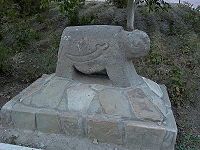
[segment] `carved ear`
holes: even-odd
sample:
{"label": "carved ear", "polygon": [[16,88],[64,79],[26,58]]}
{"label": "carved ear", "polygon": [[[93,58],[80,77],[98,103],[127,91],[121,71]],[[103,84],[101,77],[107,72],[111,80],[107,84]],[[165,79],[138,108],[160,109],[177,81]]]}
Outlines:
{"label": "carved ear", "polygon": [[103,43],[101,44],[96,44],[96,50],[106,50],[109,46],[109,44],[107,43]]}

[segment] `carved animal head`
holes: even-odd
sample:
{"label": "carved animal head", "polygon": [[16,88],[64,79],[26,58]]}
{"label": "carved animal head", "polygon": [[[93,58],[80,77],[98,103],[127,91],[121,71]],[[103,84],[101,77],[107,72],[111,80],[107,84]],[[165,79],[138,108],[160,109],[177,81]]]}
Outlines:
{"label": "carved animal head", "polygon": [[127,56],[128,58],[132,58],[137,57],[144,56],[149,53],[150,47],[150,41],[149,36],[144,32],[139,30],[135,30],[131,32],[127,32],[126,30],[126,34],[128,41],[127,47],[128,46],[127,52]]}

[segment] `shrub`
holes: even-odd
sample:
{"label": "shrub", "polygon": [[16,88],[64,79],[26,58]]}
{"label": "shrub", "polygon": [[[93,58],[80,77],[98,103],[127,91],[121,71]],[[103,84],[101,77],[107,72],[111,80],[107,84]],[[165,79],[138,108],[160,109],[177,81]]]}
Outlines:
{"label": "shrub", "polygon": [[7,21],[8,20],[13,20],[17,18],[26,16],[35,14],[41,11],[40,6],[40,4],[41,0],[0,0],[0,19],[5,18],[3,17],[8,17]]}
{"label": "shrub", "polygon": [[[166,2],[163,0],[138,0],[137,3],[137,4],[141,3],[145,3],[145,6],[148,8],[149,12],[152,11],[164,10],[168,10],[170,7],[170,5]],[[108,3],[111,3],[115,5],[116,7],[121,8],[126,8],[128,3],[128,0],[107,0]]]}
{"label": "shrub", "polygon": [[149,12],[153,11],[157,11],[162,10],[167,11],[170,7],[169,3],[168,3],[163,0],[140,0],[141,3],[145,2],[145,6],[148,8]]}
{"label": "shrub", "polygon": [[107,0],[108,3],[113,3],[116,7],[121,8],[126,8],[127,6],[128,0]]}
{"label": "shrub", "polygon": [[20,14],[25,15],[29,15],[34,14],[40,11],[40,4],[41,0],[13,0],[13,2],[19,6],[19,8]]}
{"label": "shrub", "polygon": [[95,16],[84,16],[80,17],[80,19],[79,24],[82,25],[88,25],[96,23],[95,22]]}
{"label": "shrub", "polygon": [[42,8],[48,7],[51,2],[55,2],[56,4],[59,8],[61,13],[68,17],[69,21],[70,21],[70,25],[77,25],[78,23],[79,18],[78,17],[78,11],[81,6],[85,3],[85,0],[42,0],[41,5]]}
{"label": "shrub", "polygon": [[4,72],[5,71],[7,70],[6,65],[6,60],[8,59],[10,51],[9,48],[5,47],[1,41],[0,43],[0,71]]}

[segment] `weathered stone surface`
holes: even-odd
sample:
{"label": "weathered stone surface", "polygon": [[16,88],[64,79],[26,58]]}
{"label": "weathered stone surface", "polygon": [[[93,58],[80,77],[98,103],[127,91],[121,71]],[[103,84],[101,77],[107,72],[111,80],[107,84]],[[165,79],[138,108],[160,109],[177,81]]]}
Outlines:
{"label": "weathered stone surface", "polygon": [[65,89],[65,86],[66,88],[68,83],[69,85],[69,81],[62,78],[56,77],[55,77],[45,85],[40,92],[39,92],[33,96],[32,95],[32,100],[31,104],[36,106],[39,107],[45,107],[56,108],[58,106],[62,99],[63,93]]}
{"label": "weathered stone surface", "polygon": [[36,122],[37,130],[42,131],[40,132],[51,133],[60,133],[60,128],[61,130],[59,120],[58,113],[52,110],[49,110],[43,109],[37,113],[36,114]]}
{"label": "weathered stone surface", "polygon": [[102,114],[103,113],[103,109],[101,105],[99,100],[98,95],[95,95],[95,96],[90,104],[89,108],[87,112],[89,114]]}
{"label": "weathered stone surface", "polygon": [[[163,97],[161,98],[149,88],[149,86],[145,83],[136,87],[130,87],[126,88],[114,87],[106,85],[85,84],[54,76],[50,78],[47,75],[45,80],[37,80],[42,84],[38,84],[39,90],[34,90],[33,94],[28,95],[27,89],[14,98],[2,108],[2,113],[10,122],[11,127],[14,127],[39,131],[49,133],[62,133],[69,135],[82,137],[86,136],[93,140],[95,139],[99,142],[112,143],[126,145],[129,149],[138,150],[138,149],[145,150],[173,150],[176,141],[177,129],[166,89],[161,86]],[[47,103],[41,103],[41,107],[34,105],[30,105],[34,103],[32,97],[38,96],[39,92],[43,98],[45,91],[51,94],[56,91],[54,99],[53,97],[47,97],[52,100],[51,105],[47,105]],[[23,103],[30,98],[32,99],[31,104]],[[60,96],[60,101],[56,98]],[[47,86],[50,90],[46,90]],[[138,119],[141,121],[133,121]],[[57,79],[61,85],[58,84]],[[20,100],[22,96],[24,99]],[[53,84],[55,81],[57,84]]]}
{"label": "weathered stone surface", "polygon": [[[62,111],[64,111],[68,110],[67,99],[63,98],[59,103],[56,109]],[[67,97],[66,96],[66,98],[67,98]]]}
{"label": "weathered stone surface", "polygon": [[106,70],[109,77],[115,86],[126,87],[133,85],[139,85],[143,80],[138,76],[132,63],[130,60],[135,57],[143,56],[147,54],[150,48],[150,40],[147,34],[143,31],[135,30],[131,32],[125,31],[122,27],[118,26],[98,25],[94,25],[92,26],[84,26],[68,27],[64,30],[62,35],[58,57],[58,61],[56,71],[56,76],[59,76],[72,79],[76,73],[74,67],[79,71],[86,74],[90,74],[100,72]]}
{"label": "weathered stone surface", "polygon": [[165,102],[163,100],[164,97],[162,97],[162,98],[158,96],[155,92],[152,91],[148,85],[142,84],[144,85],[141,85],[137,88],[141,89],[142,89],[142,90],[149,99],[154,106],[155,107],[161,112],[164,117],[166,117],[167,110],[165,104]]}
{"label": "weathered stone surface", "polygon": [[177,130],[167,130],[164,138],[163,141],[161,148],[163,150],[174,150],[174,145],[176,144]]}
{"label": "weathered stone surface", "polygon": [[133,89],[127,92],[128,96],[131,103],[132,108],[135,115],[138,119],[143,119],[143,120],[147,119],[148,120],[159,121],[163,121],[164,118],[162,114],[153,104],[150,100],[141,89]]}
{"label": "weathered stone surface", "polygon": [[68,102],[68,107],[69,111],[77,111],[81,112],[86,113],[88,109],[90,104],[94,97],[96,93],[96,92],[89,87],[89,85],[85,84],[81,84],[81,85],[73,87],[67,90]]}
{"label": "weathered stone surface", "polygon": [[40,91],[44,84],[49,82],[55,75],[56,74],[51,74],[53,75],[44,75],[33,83],[28,87],[20,93],[20,102],[24,103],[24,104],[28,105],[30,104],[32,99],[31,98],[34,94]]}
{"label": "weathered stone surface", "polygon": [[113,89],[104,89],[106,90],[102,90],[99,94],[99,100],[103,110],[105,114],[113,115],[117,115],[125,117],[131,117],[130,108],[129,103],[125,96],[121,93],[121,91]]}
{"label": "weathered stone surface", "polygon": [[131,121],[127,123],[125,128],[126,140],[126,145],[132,149],[133,150],[139,150],[137,149],[144,150],[161,150],[162,145],[164,137],[166,133],[165,128],[157,125],[155,124],[146,123],[142,122],[131,122]]}
{"label": "weathered stone surface", "polygon": [[162,90],[158,84],[151,80],[144,77],[142,77],[145,82],[151,90],[161,98],[163,97],[163,93]]}
{"label": "weathered stone surface", "polygon": [[171,105],[168,94],[167,89],[165,85],[162,85],[160,86],[163,92],[163,100],[165,104],[165,106],[169,109],[171,109]]}
{"label": "weathered stone surface", "polygon": [[13,122],[15,127],[18,128],[24,129],[35,130],[36,128],[35,120],[36,110],[34,108],[28,107],[20,104],[16,104],[13,106],[13,110],[11,112],[11,116],[12,122]]}
{"label": "weathered stone surface", "polygon": [[61,130],[67,135],[78,136],[82,136],[84,133],[83,127],[83,123],[82,118],[81,119],[78,115],[71,113],[62,113],[60,117]]}
{"label": "weathered stone surface", "polygon": [[2,143],[0,143],[0,150],[40,150],[42,149],[38,149],[27,147],[21,146],[8,144]]}
{"label": "weathered stone surface", "polygon": [[34,114],[30,112],[22,112],[24,111],[18,112],[12,111],[11,116],[13,122],[15,127],[18,128],[25,129],[34,130],[35,128],[35,114]]}
{"label": "weathered stone surface", "polygon": [[120,131],[118,127],[118,123],[117,121],[101,120],[100,119],[98,120],[94,118],[90,118],[87,120],[88,132],[88,137],[91,139],[97,139],[97,141],[102,142],[108,143],[123,144],[122,137],[122,131]]}
{"label": "weathered stone surface", "polygon": [[105,89],[106,87],[106,86],[99,84],[93,84],[92,83],[91,88],[96,91],[101,91]]}

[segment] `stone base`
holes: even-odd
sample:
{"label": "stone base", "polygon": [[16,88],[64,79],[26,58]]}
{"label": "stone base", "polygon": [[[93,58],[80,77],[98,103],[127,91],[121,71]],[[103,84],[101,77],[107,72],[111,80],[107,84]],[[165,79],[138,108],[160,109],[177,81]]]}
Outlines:
{"label": "stone base", "polygon": [[92,140],[97,140],[98,142],[118,144],[133,150],[173,150],[176,141],[177,129],[171,108],[171,106],[165,86],[159,86],[154,82],[143,77],[145,84],[135,87],[124,88],[112,87],[111,85],[87,84],[80,81],[75,82],[64,78],[57,77],[54,75],[45,75],[40,78],[5,105],[3,106],[2,111],[5,125],[26,130],[36,130],[47,133],[58,133],[72,136],[87,137]]}
{"label": "stone base", "polygon": [[40,149],[31,148],[27,147],[14,145],[2,143],[0,143],[0,150],[42,150]]}

